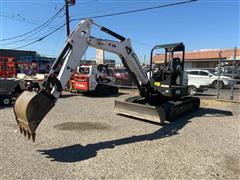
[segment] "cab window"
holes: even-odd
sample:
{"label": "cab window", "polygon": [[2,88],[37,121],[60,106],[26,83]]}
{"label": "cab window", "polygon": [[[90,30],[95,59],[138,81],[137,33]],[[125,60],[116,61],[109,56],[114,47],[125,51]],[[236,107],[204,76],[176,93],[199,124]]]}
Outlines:
{"label": "cab window", "polygon": [[79,74],[89,74],[90,70],[90,68],[88,67],[80,67],[79,70]]}

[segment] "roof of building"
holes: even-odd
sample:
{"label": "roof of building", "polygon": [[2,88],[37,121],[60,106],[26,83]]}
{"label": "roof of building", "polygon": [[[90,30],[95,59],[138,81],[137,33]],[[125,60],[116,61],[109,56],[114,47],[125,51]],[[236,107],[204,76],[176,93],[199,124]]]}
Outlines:
{"label": "roof of building", "polygon": [[[204,60],[219,59],[219,54],[220,50],[199,50],[201,51],[185,52],[185,59],[188,60],[194,61],[195,60]],[[227,59],[234,56],[234,49],[224,49],[226,50],[221,50],[222,54],[222,58]],[[154,56],[153,59],[154,62],[159,62],[163,61],[165,57],[164,54],[158,54]],[[236,56],[240,56],[240,48],[238,48],[237,51]],[[177,53],[176,56],[178,56]]]}
{"label": "roof of building", "polygon": [[14,56],[12,57],[19,56],[26,56],[31,55],[29,56],[34,56],[36,55],[36,51],[19,50],[8,49],[0,49],[0,56]]}

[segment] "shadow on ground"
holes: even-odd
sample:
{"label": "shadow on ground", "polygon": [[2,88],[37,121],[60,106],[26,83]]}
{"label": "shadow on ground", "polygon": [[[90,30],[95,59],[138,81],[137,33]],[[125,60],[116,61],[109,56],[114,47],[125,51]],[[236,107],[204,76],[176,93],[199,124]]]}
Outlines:
{"label": "shadow on ground", "polygon": [[53,161],[64,162],[72,163],[81,161],[96,157],[99,150],[114,148],[118,146],[123,145],[135,143],[145,141],[151,141],[172,136],[178,134],[178,131],[183,128],[186,124],[191,122],[190,120],[195,117],[208,116],[214,117],[219,116],[233,116],[232,112],[228,111],[208,108],[200,108],[197,112],[181,117],[170,123],[167,123],[162,126],[156,131],[152,133],[128,137],[102,142],[100,142],[83,146],[80,144],[76,144],[60,148],[43,150],[37,150],[43,155],[45,155]]}
{"label": "shadow on ground", "polygon": [[14,104],[13,104],[6,106],[0,104],[0,110],[3,109],[9,108],[13,108]]}
{"label": "shadow on ground", "polygon": [[75,93],[69,93],[65,94],[65,93],[60,96],[60,98],[67,98],[77,96],[84,96],[88,97],[92,98],[90,97],[97,98],[105,98],[114,97],[118,97],[122,95],[129,94],[127,93],[120,92],[116,94],[100,95],[95,94],[97,93],[92,93],[88,92],[90,93],[79,94]]}
{"label": "shadow on ground", "polygon": [[95,122],[67,122],[59,124],[58,124],[54,126],[55,129],[63,131],[80,131],[89,130],[87,131],[92,130],[105,130],[110,129],[111,125],[110,127],[109,125],[105,123]]}
{"label": "shadow on ground", "polygon": [[79,96],[80,94],[66,93],[62,94],[61,94],[60,98],[69,98],[70,97]]}
{"label": "shadow on ground", "polygon": [[99,95],[95,93],[88,93],[84,94],[84,96],[92,98],[103,98],[118,97],[129,93],[121,92],[120,92],[115,94],[100,95]]}
{"label": "shadow on ground", "polygon": [[216,98],[216,95],[215,94],[205,93],[196,93],[193,95],[198,97],[201,96],[199,97],[204,96],[215,96]]}

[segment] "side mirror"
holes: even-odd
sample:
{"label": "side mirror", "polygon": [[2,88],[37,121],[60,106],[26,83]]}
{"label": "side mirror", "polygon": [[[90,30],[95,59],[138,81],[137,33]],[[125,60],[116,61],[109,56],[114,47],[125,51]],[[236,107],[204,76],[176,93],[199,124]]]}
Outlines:
{"label": "side mirror", "polygon": [[208,74],[209,77],[212,77],[212,74]]}

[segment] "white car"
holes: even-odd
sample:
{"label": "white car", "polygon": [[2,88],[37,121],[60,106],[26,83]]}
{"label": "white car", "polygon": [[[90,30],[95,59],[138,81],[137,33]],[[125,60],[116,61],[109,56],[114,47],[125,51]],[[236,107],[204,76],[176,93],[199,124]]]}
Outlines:
{"label": "white car", "polygon": [[207,84],[208,86],[212,86],[216,88],[219,86],[220,89],[224,88],[226,86],[230,86],[234,83],[233,82],[232,78],[225,76],[221,75],[219,79],[219,84],[218,81],[218,75],[214,74],[214,71],[208,70],[194,69],[190,69],[192,70],[186,70],[186,71],[188,74],[188,81],[199,82],[197,83],[205,85]]}
{"label": "white car", "polygon": [[197,78],[191,78],[193,77],[189,76],[188,71],[185,70],[184,73],[184,81],[186,81],[188,86],[189,92],[192,96],[193,95],[198,92],[203,92],[208,90],[208,88],[209,84],[206,82],[201,82],[196,79]]}
{"label": "white car", "polygon": [[[204,83],[199,83],[199,81],[195,80],[196,79],[190,77],[189,79],[188,74],[186,71],[184,71],[183,76],[183,85],[185,85],[189,87],[189,93],[192,95],[198,92],[203,92],[208,90],[208,85],[210,84],[203,82]],[[150,76],[150,72],[149,71],[146,73],[149,79]],[[154,70],[153,73],[157,71],[155,70]]]}

